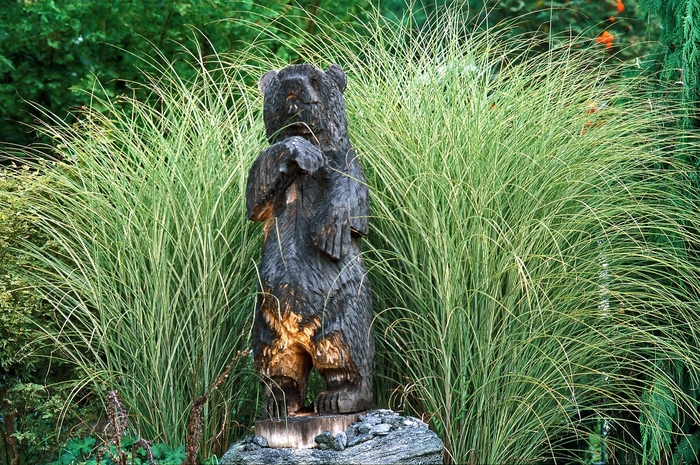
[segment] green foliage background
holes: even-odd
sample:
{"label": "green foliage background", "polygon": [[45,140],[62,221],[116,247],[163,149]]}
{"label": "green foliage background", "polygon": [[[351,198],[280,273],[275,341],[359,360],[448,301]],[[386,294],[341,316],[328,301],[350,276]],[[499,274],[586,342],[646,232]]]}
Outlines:
{"label": "green foliage background", "polygon": [[[379,2],[368,0],[341,1],[337,0],[163,0],[86,2],[81,0],[5,0],[0,9],[0,142],[25,145],[36,140],[36,135],[28,125],[44,117],[36,104],[71,122],[90,101],[90,92],[97,89],[112,97],[121,93],[132,94],[134,85],[143,84],[143,74],[139,69],[139,59],[151,55],[154,46],[163,59],[171,61],[184,53],[212,54],[245,49],[258,34],[253,26],[262,25],[271,33],[255,52],[259,56],[277,56],[286,62],[295,61],[304,45],[301,34],[289,35],[289,25],[294,24],[306,33],[318,32],[319,22],[340,31],[346,31],[368,18],[367,11],[376,8],[389,17],[400,18],[408,11],[412,11],[412,21],[419,26],[436,13],[457,6],[467,13],[467,17],[484,28],[497,27],[517,17],[517,25],[511,32],[569,37],[583,36],[593,39],[607,29],[615,36],[613,51],[628,60],[647,52],[646,40],[659,37],[654,15],[649,21],[636,19],[637,0],[625,0],[625,12],[618,12],[615,1],[557,0],[526,2],[515,0],[424,1],[390,0]],[[642,11],[659,12],[662,2],[646,2]],[[665,5],[661,13],[665,16],[682,18],[674,6],[675,17]],[[183,78],[192,72],[187,66],[177,65]],[[677,35],[680,29],[671,27],[664,33]]]}
{"label": "green foliage background", "polygon": [[[335,0],[202,0],[149,0],[137,1],[115,0],[100,2],[77,0],[4,0],[0,9],[0,141],[24,145],[33,141],[35,134],[25,125],[43,117],[36,104],[69,121],[90,101],[90,91],[100,89],[112,97],[121,93],[132,94],[130,83],[143,83],[143,74],[139,69],[139,60],[146,56],[152,56],[154,46],[165,60],[172,61],[179,55],[187,52],[208,55],[215,51],[221,53],[245,48],[255,38],[256,32],[246,24],[262,24],[274,33],[276,22],[293,23],[308,33],[316,29],[315,19],[331,15],[333,27],[346,28],[359,18],[365,17],[364,11],[370,6],[370,0],[355,0],[349,3]],[[287,62],[298,57],[296,48],[302,45],[293,37],[282,33],[257,50],[261,56],[275,55]],[[191,67],[181,66],[177,70],[185,77],[192,74]]]}
{"label": "green foliage background", "polygon": [[[649,52],[649,42],[658,39],[658,26],[653,18],[639,17],[638,0],[606,0],[600,1],[578,0],[538,0],[532,1],[510,0],[474,0],[462,1],[440,0],[424,2],[408,2],[404,0],[390,0],[381,4],[388,10],[384,13],[389,16],[408,9],[413,12],[412,19],[420,25],[448,9],[459,11],[481,30],[497,29],[507,26],[508,30],[507,35],[533,37],[558,41],[584,38],[592,40],[606,31],[614,37],[612,45],[606,52],[615,54],[622,59],[633,59]],[[546,47],[550,42],[546,40],[538,44],[539,49]],[[601,51],[606,47],[600,46]]]}

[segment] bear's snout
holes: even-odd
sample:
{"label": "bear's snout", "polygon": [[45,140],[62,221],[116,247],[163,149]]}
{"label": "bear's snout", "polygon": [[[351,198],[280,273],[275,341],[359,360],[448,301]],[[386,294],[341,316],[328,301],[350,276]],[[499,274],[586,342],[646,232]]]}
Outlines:
{"label": "bear's snout", "polygon": [[290,94],[285,101],[285,110],[288,116],[292,116],[298,113],[302,110],[299,100],[296,95]]}
{"label": "bear's snout", "polygon": [[290,78],[284,79],[283,84],[281,87],[286,90],[287,94],[285,101],[288,110],[291,109],[290,113],[295,113],[299,111],[299,103],[304,104],[312,104],[319,103],[320,99],[318,93],[314,87],[312,86],[307,77],[292,77]]}

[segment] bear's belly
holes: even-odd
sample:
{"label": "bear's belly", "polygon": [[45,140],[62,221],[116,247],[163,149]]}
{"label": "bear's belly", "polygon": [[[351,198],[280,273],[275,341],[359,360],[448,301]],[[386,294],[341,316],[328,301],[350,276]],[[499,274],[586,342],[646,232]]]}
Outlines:
{"label": "bear's belly", "polygon": [[[348,255],[336,261],[318,249],[311,240],[311,234],[307,228],[296,228],[307,233],[291,242],[286,240],[284,232],[269,234],[265,243],[260,272],[262,288],[267,290],[283,303],[289,301],[294,310],[302,309],[301,313],[312,314],[320,314],[325,303],[337,290],[340,283],[348,281],[346,266]],[[275,227],[273,218],[270,227]]]}
{"label": "bear's belly", "polygon": [[350,300],[358,294],[365,272],[360,257],[359,241],[353,239],[352,244],[343,256],[337,260],[324,253],[314,244],[313,217],[323,206],[322,192],[328,187],[322,184],[327,175],[301,175],[289,187],[284,196],[274,207],[275,216],[265,221],[263,252],[260,268],[261,287],[275,299],[274,309],[289,311],[304,318],[321,317],[332,299]]}

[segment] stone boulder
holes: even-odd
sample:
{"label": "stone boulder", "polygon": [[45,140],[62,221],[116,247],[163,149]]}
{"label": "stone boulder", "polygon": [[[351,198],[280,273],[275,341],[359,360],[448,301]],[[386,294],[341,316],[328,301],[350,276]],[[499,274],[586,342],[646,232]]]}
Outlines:
{"label": "stone boulder", "polygon": [[268,448],[266,438],[258,436],[251,437],[233,445],[220,460],[220,465],[250,465],[254,464],[287,465],[327,464],[331,465],[370,464],[374,465],[405,464],[417,465],[430,464],[442,464],[444,447],[442,442],[434,432],[430,431],[427,424],[416,418],[402,416],[390,410],[374,410],[360,416],[358,422],[352,424],[346,430],[333,435],[328,430],[315,437],[317,447],[308,449]]}

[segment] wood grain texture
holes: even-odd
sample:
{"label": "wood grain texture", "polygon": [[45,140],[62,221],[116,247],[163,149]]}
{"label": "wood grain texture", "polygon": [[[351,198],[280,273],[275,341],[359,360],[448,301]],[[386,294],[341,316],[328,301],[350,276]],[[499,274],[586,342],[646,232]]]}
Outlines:
{"label": "wood grain texture", "polygon": [[343,93],[348,80],[339,66],[333,65],[325,72],[309,65],[291,65],[279,71],[270,71],[260,79],[259,87],[264,96],[264,117],[269,147],[262,151],[249,170],[246,194],[248,220],[265,221],[263,251],[260,267],[261,290],[257,301],[253,332],[253,348],[256,366],[266,387],[265,417],[278,417],[297,412],[303,407],[309,373],[313,365],[326,378],[329,388],[314,401],[315,411],[320,414],[353,412],[367,409],[372,405],[371,370],[374,346],[371,293],[360,251],[359,238],[368,232],[369,200],[365,178],[349,140]]}
{"label": "wood grain texture", "polygon": [[296,449],[316,447],[315,437],[327,430],[333,435],[345,430],[360,419],[358,413],[351,414],[318,415],[298,416],[281,419],[259,419],[255,421],[255,435],[265,438],[270,448],[289,448]]}

